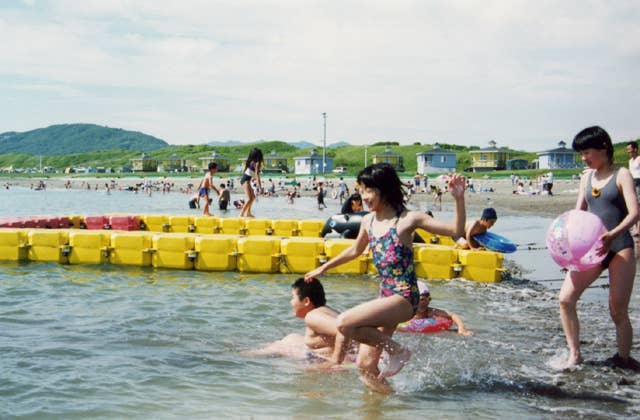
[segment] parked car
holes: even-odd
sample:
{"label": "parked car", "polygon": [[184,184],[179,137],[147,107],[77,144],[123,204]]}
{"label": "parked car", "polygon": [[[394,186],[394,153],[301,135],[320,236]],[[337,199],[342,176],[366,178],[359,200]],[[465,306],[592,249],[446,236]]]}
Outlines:
{"label": "parked car", "polygon": [[347,168],[343,166],[339,166],[332,170],[334,171],[331,172],[341,174],[346,172],[347,170]]}

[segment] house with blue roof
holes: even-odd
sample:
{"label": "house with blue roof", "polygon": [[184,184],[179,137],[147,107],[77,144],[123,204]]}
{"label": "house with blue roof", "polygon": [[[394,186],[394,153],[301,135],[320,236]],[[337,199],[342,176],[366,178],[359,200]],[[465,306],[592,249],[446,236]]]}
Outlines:
{"label": "house with blue roof", "polygon": [[538,168],[543,169],[579,168],[583,166],[577,162],[578,154],[572,149],[567,148],[565,141],[560,141],[557,148],[541,152],[537,152],[538,158]]}
{"label": "house with blue roof", "polygon": [[424,152],[417,153],[417,172],[422,175],[429,173],[446,173],[455,172],[457,160],[456,153],[452,151],[441,149],[439,143],[435,143],[432,149]]}
{"label": "house with blue roof", "polygon": [[295,174],[316,174],[331,173],[333,169],[333,158],[326,156],[325,160],[326,166],[323,173],[323,156],[319,154],[316,149],[312,149],[310,155],[297,157],[294,158],[295,166]]}

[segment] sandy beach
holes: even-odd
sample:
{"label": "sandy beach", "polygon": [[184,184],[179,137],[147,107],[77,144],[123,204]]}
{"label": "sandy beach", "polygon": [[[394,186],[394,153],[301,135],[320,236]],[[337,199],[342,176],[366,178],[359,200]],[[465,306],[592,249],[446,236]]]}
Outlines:
{"label": "sandy beach", "polygon": [[[555,180],[553,187],[553,195],[514,195],[510,179],[474,179],[474,187],[476,191],[486,191],[492,188],[493,192],[468,192],[466,196],[467,212],[470,218],[485,207],[493,207],[501,214],[528,214],[554,217],[574,207],[579,185],[579,180]],[[0,182],[3,186],[27,188],[35,188],[41,179],[45,182],[46,188],[65,189],[69,181],[71,189],[104,189],[106,182],[110,184],[113,180],[117,188],[126,189],[144,183],[143,177],[109,178],[74,177],[70,178],[65,177],[33,178],[0,178]],[[171,192],[180,193],[185,193],[189,184],[196,185],[200,181],[199,177],[188,178],[179,176],[168,181],[173,184]],[[414,206],[424,209],[434,208],[434,198],[431,193],[419,192],[412,195],[411,202]],[[315,191],[310,188],[311,181],[308,176],[301,176],[296,179],[301,183],[300,194],[307,196],[315,195]],[[453,204],[451,197],[445,192],[442,197],[442,208],[450,208]],[[164,178],[158,177],[149,177],[156,189],[160,189]],[[216,184],[228,182],[229,178],[215,176]],[[355,182],[355,178],[344,178],[351,189]],[[239,193],[239,179],[233,177],[236,187],[234,192]],[[443,183],[429,179],[429,185],[434,184],[444,187]],[[267,188],[269,176],[263,176],[263,186]],[[337,184],[337,178],[327,180],[331,183]],[[331,186],[329,186],[329,196],[331,193]]]}

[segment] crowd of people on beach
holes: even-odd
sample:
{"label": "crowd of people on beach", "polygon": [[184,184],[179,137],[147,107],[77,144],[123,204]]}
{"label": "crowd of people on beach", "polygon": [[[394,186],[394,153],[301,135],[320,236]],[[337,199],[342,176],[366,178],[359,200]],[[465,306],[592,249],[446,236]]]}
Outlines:
{"label": "crowd of people on beach", "polygon": [[521,179],[518,175],[510,175],[513,192],[513,194],[522,195],[546,195],[553,196],[552,190],[554,181],[554,175],[552,171],[547,172],[549,173],[538,175],[535,180],[527,179]]}
{"label": "crowd of people on beach", "polygon": [[[436,181],[417,174],[408,182],[401,181],[394,167],[388,164],[372,164],[359,172],[355,184],[350,186],[343,178],[332,180],[311,176],[304,181],[262,180],[261,175],[264,159],[261,149],[253,148],[247,157],[240,179],[214,179],[218,169],[216,163],[211,163],[198,185],[190,184],[178,190],[191,196],[188,206],[202,209],[203,215],[212,215],[214,197],[221,212],[233,206],[239,210],[240,217],[254,217],[254,206],[258,196],[285,198],[291,205],[302,193],[315,196],[319,210],[326,208],[326,199],[338,200],[344,214],[363,213],[359,229],[351,246],[296,281],[292,286],[291,306],[295,315],[305,320],[305,335],[293,334],[251,354],[281,354],[314,360],[320,368],[334,368],[352,360],[360,371],[363,382],[375,391],[392,392],[388,379],[409,363],[413,352],[393,338],[397,326],[416,317],[440,316],[452,318],[460,334],[471,335],[460,316],[445,310],[428,309],[431,294],[420,289],[414,267],[412,243],[416,229],[420,228],[432,233],[456,238],[458,247],[476,250],[483,248],[473,237],[491,229],[498,219],[496,209],[485,207],[479,219],[467,222],[465,194],[494,191],[479,186],[475,181],[454,173],[441,176]],[[612,141],[601,127],[589,127],[576,135],[572,146],[580,155],[588,169],[582,174],[575,208],[597,214],[608,230],[601,236],[602,246],[598,252],[605,257],[601,265],[584,271],[568,271],[559,294],[559,314],[568,349],[568,358],[562,368],[572,369],[583,362],[577,304],[584,291],[607,269],[609,274],[609,311],[616,330],[616,354],[608,361],[612,366],[640,371],[640,364],[630,355],[633,333],[628,311],[636,270],[633,235],[638,236],[638,197],[640,193],[640,158],[637,144],[631,141],[627,147],[629,158],[628,167],[614,165]],[[365,254],[371,252],[379,277],[379,296],[340,313],[326,306],[323,287],[318,279],[329,270]],[[153,180],[146,178],[133,186],[122,186],[115,180],[92,184],[84,180],[79,188],[133,191],[151,195],[154,190],[169,193],[177,188],[171,179]],[[408,209],[408,204],[415,193],[432,195],[434,208],[442,205],[442,195],[450,195],[454,205],[452,221],[443,221],[424,211]],[[534,181],[510,177],[514,195],[553,195],[554,174],[550,171]],[[241,190],[245,198],[232,201],[231,193]],[[64,187],[73,188],[69,180]],[[33,188],[47,188],[44,184]]]}

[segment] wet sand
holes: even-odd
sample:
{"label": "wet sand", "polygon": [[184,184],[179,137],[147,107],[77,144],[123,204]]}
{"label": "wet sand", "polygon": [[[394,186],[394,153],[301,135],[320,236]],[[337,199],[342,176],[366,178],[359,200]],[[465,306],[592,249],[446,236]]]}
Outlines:
{"label": "wet sand", "polygon": [[[474,179],[474,186],[477,191],[484,191],[492,188],[494,192],[467,192],[466,197],[467,213],[471,215],[478,213],[485,207],[493,207],[501,214],[527,214],[554,217],[574,207],[580,182],[576,180],[555,180],[552,191],[554,195],[520,195],[514,194],[510,179],[492,180]],[[67,181],[71,182],[71,189],[95,189],[96,184],[100,190],[113,179],[116,183],[118,188],[127,188],[142,184],[144,179],[136,177],[116,178],[84,178],[76,177],[72,178],[56,177],[55,178],[0,178],[0,185],[4,186],[28,188],[36,187],[41,179],[45,181],[47,188],[64,189]],[[411,197],[411,202],[414,206],[425,210],[439,207],[434,201],[433,194],[418,192]],[[189,184],[197,186],[200,177],[186,178],[181,177],[172,179],[173,186],[172,191],[179,193],[184,192]],[[297,177],[302,186],[299,191],[302,196],[312,196],[316,192],[307,187],[309,176]],[[447,193],[442,194],[442,209],[453,207],[453,201]],[[227,182],[229,178],[215,176],[214,181],[216,185],[223,182]],[[161,188],[160,183],[163,178],[150,178],[155,184],[157,188]],[[344,178],[351,189],[355,183],[355,178]],[[429,185],[434,184],[444,187],[443,183],[430,180]],[[234,178],[236,187],[235,191],[240,192],[238,179]],[[268,177],[263,177],[263,187],[267,187]],[[337,179],[329,179],[333,181],[337,186]],[[329,194],[328,201],[331,194],[331,187],[329,187]]]}

